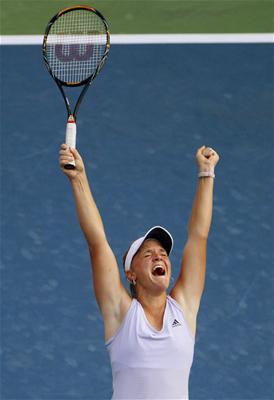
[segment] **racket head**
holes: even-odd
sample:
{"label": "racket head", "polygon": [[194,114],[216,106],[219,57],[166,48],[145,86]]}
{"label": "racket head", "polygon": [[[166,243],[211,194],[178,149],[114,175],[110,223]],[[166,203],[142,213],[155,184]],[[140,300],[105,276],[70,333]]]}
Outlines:
{"label": "racket head", "polygon": [[54,79],[62,85],[71,87],[84,85],[94,79],[103,66],[109,51],[110,45],[110,36],[107,22],[102,14],[97,10],[88,6],[74,6],[63,9],[53,16],[46,28],[43,43],[43,57],[48,70]]}

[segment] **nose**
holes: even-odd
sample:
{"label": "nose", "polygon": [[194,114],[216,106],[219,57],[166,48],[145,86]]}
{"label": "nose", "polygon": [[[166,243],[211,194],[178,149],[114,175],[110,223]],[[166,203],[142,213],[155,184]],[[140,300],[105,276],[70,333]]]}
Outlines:
{"label": "nose", "polygon": [[157,260],[155,261],[160,260],[162,259],[162,256],[160,252],[155,251],[153,255],[154,260]]}

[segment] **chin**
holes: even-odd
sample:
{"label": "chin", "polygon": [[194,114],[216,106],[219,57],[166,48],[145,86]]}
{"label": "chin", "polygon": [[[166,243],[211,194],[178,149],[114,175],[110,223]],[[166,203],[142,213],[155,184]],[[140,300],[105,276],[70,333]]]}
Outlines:
{"label": "chin", "polygon": [[171,281],[167,280],[169,281],[159,282],[160,283],[156,282],[155,284],[155,288],[156,286],[159,290],[163,291],[167,291],[167,290],[169,286],[169,282]]}

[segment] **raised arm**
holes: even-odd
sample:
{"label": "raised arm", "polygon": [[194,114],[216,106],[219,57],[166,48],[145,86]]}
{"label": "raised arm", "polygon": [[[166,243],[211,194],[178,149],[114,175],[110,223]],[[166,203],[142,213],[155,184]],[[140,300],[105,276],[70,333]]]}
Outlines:
{"label": "raised arm", "polygon": [[[91,259],[93,283],[96,299],[104,318],[108,325],[109,320],[122,318],[120,313],[124,306],[124,302],[128,301],[129,296],[122,284],[116,259],[110,247],[106,237],[102,220],[99,212],[91,192],[82,158],[76,149],[70,149],[67,145],[63,144],[60,149],[60,156],[59,160],[62,170],[69,179],[73,193],[78,217],[80,225],[87,242]],[[68,170],[64,169],[64,165],[74,159],[76,166],[75,170]]]}
{"label": "raised arm", "polygon": [[204,147],[199,148],[196,154],[196,160],[198,165],[199,175],[196,192],[189,221],[188,230],[188,237],[187,242],[184,248],[180,274],[170,294],[182,305],[189,318],[194,332],[196,327],[196,319],[204,287],[206,267],[206,249],[208,236],[211,224],[213,200],[214,172],[214,168],[219,160],[219,156],[213,149]]}

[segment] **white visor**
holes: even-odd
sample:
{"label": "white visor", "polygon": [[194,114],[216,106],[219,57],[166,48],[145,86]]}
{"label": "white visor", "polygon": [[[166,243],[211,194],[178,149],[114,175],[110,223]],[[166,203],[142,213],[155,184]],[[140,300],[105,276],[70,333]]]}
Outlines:
{"label": "white visor", "polygon": [[160,226],[156,226],[152,228],[144,235],[144,236],[134,241],[131,245],[128,251],[125,261],[125,271],[131,270],[130,269],[132,260],[135,255],[143,243],[146,239],[155,239],[159,241],[163,247],[167,252],[168,256],[169,255],[172,249],[173,245],[173,239],[170,233],[164,228]]}

